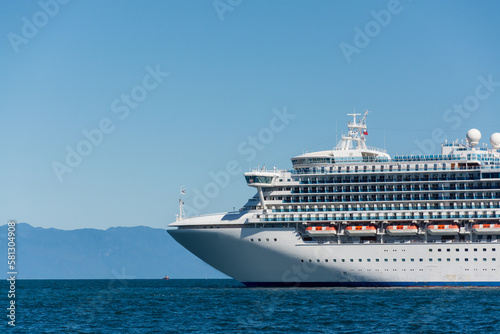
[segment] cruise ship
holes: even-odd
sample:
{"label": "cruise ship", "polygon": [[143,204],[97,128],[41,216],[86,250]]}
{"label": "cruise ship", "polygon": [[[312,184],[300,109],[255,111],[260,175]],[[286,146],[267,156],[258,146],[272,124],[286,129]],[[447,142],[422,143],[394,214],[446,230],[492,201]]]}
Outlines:
{"label": "cruise ship", "polygon": [[256,188],[256,194],[238,211],[185,218],[182,214],[167,229],[174,239],[195,255],[213,267],[248,286],[500,286],[500,133],[494,133],[490,139],[491,148],[485,144],[479,145],[481,134],[476,128],[467,132],[465,141],[446,142],[441,145],[441,153],[428,155],[397,155],[392,157],[384,150],[367,146],[367,112],[362,116],[354,113],[348,125],[348,131],[333,149],[303,154],[290,159],[294,169],[286,170],[257,168],[244,174],[248,186]]}

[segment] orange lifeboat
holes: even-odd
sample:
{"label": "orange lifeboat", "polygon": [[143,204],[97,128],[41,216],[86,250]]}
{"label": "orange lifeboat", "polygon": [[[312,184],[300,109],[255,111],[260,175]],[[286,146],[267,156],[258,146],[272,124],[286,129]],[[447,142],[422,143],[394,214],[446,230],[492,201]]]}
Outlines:
{"label": "orange lifeboat", "polygon": [[500,234],[500,224],[474,224],[472,227],[472,231],[476,234]]}
{"label": "orange lifeboat", "polygon": [[458,225],[454,224],[437,224],[433,225],[429,225],[426,230],[432,235],[454,235],[458,234],[460,229]]}
{"label": "orange lifeboat", "polygon": [[409,235],[413,235],[417,234],[418,230],[417,226],[413,225],[391,225],[386,228],[386,232],[390,235],[403,236]]}
{"label": "orange lifeboat", "polygon": [[336,235],[337,232],[335,227],[333,226],[310,226],[306,228],[306,233],[307,233],[312,236],[323,236]]}
{"label": "orange lifeboat", "polygon": [[352,226],[347,226],[345,230],[345,233],[350,236],[375,236],[376,234],[376,230],[375,226],[369,225],[350,225]]}

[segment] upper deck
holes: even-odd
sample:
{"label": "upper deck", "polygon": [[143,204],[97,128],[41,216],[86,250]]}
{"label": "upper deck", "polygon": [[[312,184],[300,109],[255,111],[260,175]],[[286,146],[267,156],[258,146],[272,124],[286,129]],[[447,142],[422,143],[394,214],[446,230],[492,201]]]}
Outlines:
{"label": "upper deck", "polygon": [[[255,169],[245,174],[248,185],[254,187],[272,188],[284,181],[295,175],[358,174],[392,173],[396,174],[468,171],[481,172],[487,178],[498,178],[500,170],[500,133],[493,134],[490,139],[491,147],[483,144],[481,148],[477,146],[481,138],[480,132],[475,129],[468,131],[465,143],[457,141],[442,144],[440,154],[413,155],[397,155],[392,157],[384,150],[365,145],[368,132],[366,123],[367,111],[362,118],[359,122],[356,118],[360,114],[348,114],[353,116],[353,121],[348,122],[348,132],[333,149],[302,154],[291,159],[294,170],[273,170]],[[449,176],[441,176],[437,179],[449,179]]]}
{"label": "upper deck", "polygon": [[[337,146],[330,150],[302,154],[291,159],[293,167],[298,173],[307,173],[313,170],[330,170],[340,164],[347,167],[366,164],[379,165],[394,163],[398,166],[408,163],[407,168],[428,167],[432,166],[436,169],[450,170],[463,164],[474,168],[482,166],[500,166],[500,133],[493,134],[490,139],[491,149],[484,144],[481,148],[477,146],[481,137],[479,130],[473,129],[468,132],[466,142],[455,141],[450,143],[446,142],[441,146],[441,154],[423,155],[398,155],[393,158],[383,149],[366,146],[366,138],[368,134],[366,123],[367,111],[359,122],[355,120],[358,114],[348,114],[353,116],[353,121],[348,123],[348,135],[343,135]],[[420,162],[426,166],[419,166]],[[337,169],[342,170],[339,166]]]}

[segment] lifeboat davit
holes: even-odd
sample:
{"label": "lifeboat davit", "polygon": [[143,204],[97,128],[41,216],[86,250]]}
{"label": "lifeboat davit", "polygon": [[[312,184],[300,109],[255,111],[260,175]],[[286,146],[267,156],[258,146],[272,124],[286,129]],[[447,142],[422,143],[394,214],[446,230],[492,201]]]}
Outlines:
{"label": "lifeboat davit", "polygon": [[500,234],[500,224],[474,224],[472,227],[472,231],[476,234]]}
{"label": "lifeboat davit", "polygon": [[350,236],[375,236],[376,234],[376,230],[375,226],[367,225],[350,225],[352,226],[347,226],[345,230],[345,233]]}
{"label": "lifeboat davit", "polygon": [[459,233],[459,226],[455,224],[436,224],[434,225],[430,225],[427,227],[427,231],[432,235],[455,235]]}
{"label": "lifeboat davit", "polygon": [[409,235],[413,235],[417,234],[418,230],[417,226],[413,225],[391,225],[386,228],[386,232],[390,235],[404,236]]}
{"label": "lifeboat davit", "polygon": [[306,228],[306,231],[309,235],[314,236],[323,236],[336,235],[337,233],[336,228],[333,226],[310,226]]}

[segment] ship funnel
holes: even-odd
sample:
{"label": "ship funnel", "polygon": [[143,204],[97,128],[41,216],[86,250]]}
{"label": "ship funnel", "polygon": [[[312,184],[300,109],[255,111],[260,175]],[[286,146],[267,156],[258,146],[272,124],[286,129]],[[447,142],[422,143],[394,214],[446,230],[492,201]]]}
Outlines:
{"label": "ship funnel", "polygon": [[475,129],[470,129],[467,133],[466,137],[467,141],[471,147],[472,147],[476,146],[479,142],[481,138],[481,133],[479,130]]}

